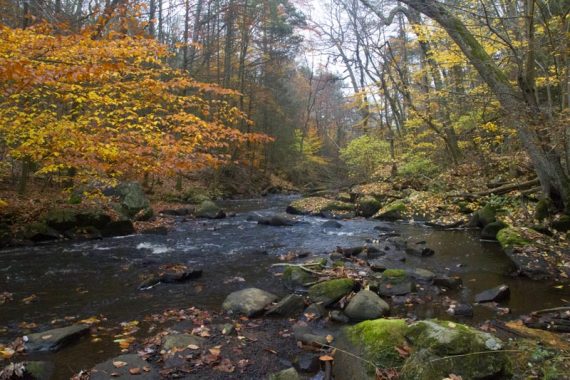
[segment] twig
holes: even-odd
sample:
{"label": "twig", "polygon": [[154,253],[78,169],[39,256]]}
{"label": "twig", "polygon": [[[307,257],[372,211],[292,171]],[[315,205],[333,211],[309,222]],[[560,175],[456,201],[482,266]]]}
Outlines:
{"label": "twig", "polygon": [[556,307],[558,308],[553,308],[540,310],[532,312],[531,314],[541,314],[553,312],[564,311],[570,311],[570,307]]}
{"label": "twig", "polygon": [[294,264],[276,263],[278,264],[273,264],[272,267],[281,267],[285,266],[296,267],[308,272],[311,273],[319,275],[321,274],[321,272],[315,271],[306,267],[307,266],[317,266],[321,265],[317,263],[311,264],[307,264],[303,265],[299,264]]}

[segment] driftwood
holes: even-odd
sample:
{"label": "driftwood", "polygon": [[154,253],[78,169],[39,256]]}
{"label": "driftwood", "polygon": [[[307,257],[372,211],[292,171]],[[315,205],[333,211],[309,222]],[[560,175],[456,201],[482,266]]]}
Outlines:
{"label": "driftwood", "polygon": [[540,185],[539,179],[534,179],[529,181],[524,182],[505,185],[492,189],[480,192],[474,193],[465,193],[457,195],[451,195],[448,197],[453,198],[478,199],[478,198],[493,194],[497,195],[501,195],[506,194],[512,191],[519,190],[526,190],[530,189],[534,190],[536,186]]}

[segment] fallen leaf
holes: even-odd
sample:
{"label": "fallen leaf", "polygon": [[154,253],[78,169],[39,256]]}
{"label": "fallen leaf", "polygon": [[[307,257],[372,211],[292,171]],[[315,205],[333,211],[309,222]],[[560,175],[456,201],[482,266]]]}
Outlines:
{"label": "fallen leaf", "polygon": [[331,356],[327,355],[322,355],[324,356],[320,356],[319,359],[321,361],[332,361],[335,359]]}
{"label": "fallen leaf", "polygon": [[137,375],[141,374],[141,368],[137,367],[133,368],[131,368],[129,369],[129,373],[132,375]]}
{"label": "fallen leaf", "polygon": [[214,367],[214,369],[219,371],[227,373],[231,373],[235,371],[235,367],[229,359],[223,359],[220,364]]}
{"label": "fallen leaf", "polygon": [[199,349],[199,346],[192,344],[191,344],[186,347],[192,350],[196,350]]}
{"label": "fallen leaf", "polygon": [[127,365],[129,363],[122,361],[113,361],[112,363],[115,368],[121,368]]}
{"label": "fallen leaf", "polygon": [[41,336],[42,341],[43,340],[47,340],[53,337],[51,336],[53,335],[45,335]]}
{"label": "fallen leaf", "polygon": [[325,338],[328,344],[329,342],[329,344],[332,343],[334,341],[334,337],[331,335],[327,335]]}
{"label": "fallen leaf", "polygon": [[216,347],[209,349],[209,351],[212,355],[216,356],[220,356],[221,351],[219,347]]}

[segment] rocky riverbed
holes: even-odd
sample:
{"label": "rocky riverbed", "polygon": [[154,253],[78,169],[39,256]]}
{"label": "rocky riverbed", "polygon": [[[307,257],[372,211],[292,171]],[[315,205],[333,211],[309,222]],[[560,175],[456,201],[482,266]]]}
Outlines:
{"label": "rocky riverbed", "polygon": [[[230,217],[223,219],[189,219],[185,216],[172,216],[173,228],[165,235],[133,235],[119,238],[11,249],[1,252],[0,339],[5,364],[31,361],[48,378],[87,377],[90,369],[92,378],[126,377],[261,378],[286,370],[273,378],[325,378],[333,372],[337,379],[349,378],[346,371],[388,378],[396,375],[427,379],[464,374],[463,378],[510,377],[520,362],[502,351],[524,351],[519,347],[513,348],[510,338],[531,335],[504,324],[532,311],[557,307],[570,297],[565,285],[513,276],[514,266],[497,243],[480,242],[479,231],[442,231],[416,223],[399,223],[358,218],[331,220],[319,215],[288,215],[283,212],[293,199],[285,197],[222,203]],[[445,358],[455,355],[475,356],[480,351],[501,351],[483,373],[466,372],[474,369]],[[534,363],[537,374],[548,361],[556,371],[557,357],[545,346],[542,361]],[[416,371],[432,361],[447,363],[440,372]],[[385,340],[386,347],[372,347],[369,339],[384,336],[387,322],[390,338]],[[388,359],[376,355],[389,350]],[[562,339],[557,349],[566,348]],[[459,348],[450,342],[462,342]]]}

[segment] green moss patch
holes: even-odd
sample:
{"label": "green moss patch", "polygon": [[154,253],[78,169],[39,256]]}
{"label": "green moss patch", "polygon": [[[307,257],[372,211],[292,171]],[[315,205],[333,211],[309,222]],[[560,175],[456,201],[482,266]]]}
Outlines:
{"label": "green moss patch", "polygon": [[523,231],[517,228],[509,227],[510,228],[505,228],[501,230],[497,233],[497,239],[501,245],[502,248],[505,249],[512,248],[516,246],[525,246],[531,243],[526,239]]}

